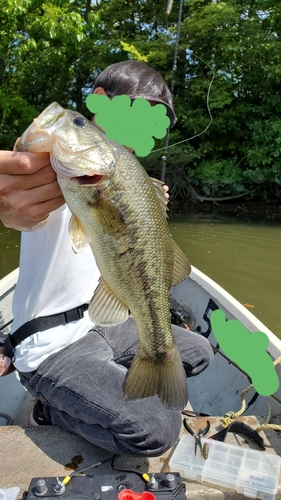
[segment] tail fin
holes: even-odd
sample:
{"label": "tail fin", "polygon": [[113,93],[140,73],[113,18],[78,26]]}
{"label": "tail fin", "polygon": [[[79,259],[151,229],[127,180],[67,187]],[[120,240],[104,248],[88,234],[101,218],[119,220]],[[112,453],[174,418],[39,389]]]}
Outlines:
{"label": "tail fin", "polygon": [[156,360],[143,354],[141,350],[137,352],[133,361],[127,373],[123,386],[125,398],[129,400],[140,399],[158,394],[161,401],[166,407],[173,409],[183,409],[187,403],[187,388],[186,375],[182,363],[178,349],[175,345],[173,349],[169,354],[163,363],[156,363]]}

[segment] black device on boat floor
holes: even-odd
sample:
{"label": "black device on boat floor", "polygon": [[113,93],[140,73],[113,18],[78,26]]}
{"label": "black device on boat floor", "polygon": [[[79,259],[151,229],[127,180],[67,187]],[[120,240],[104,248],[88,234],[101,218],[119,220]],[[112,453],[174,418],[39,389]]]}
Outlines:
{"label": "black device on boat floor", "polygon": [[[74,476],[69,483],[64,486],[61,482],[63,478],[50,477],[38,478],[33,478],[30,484],[29,489],[23,496],[23,500],[37,500],[40,498],[52,500],[56,497],[64,498],[70,500],[116,500],[121,492],[127,490],[131,490],[132,494],[123,497],[123,500],[148,500],[154,498],[146,495],[138,496],[146,492],[152,493],[157,500],[186,500],[185,491],[185,486],[179,473],[161,473],[149,474],[150,479],[147,483],[135,474],[116,471],[114,474],[108,474],[88,476]],[[119,500],[121,500],[121,494]]]}

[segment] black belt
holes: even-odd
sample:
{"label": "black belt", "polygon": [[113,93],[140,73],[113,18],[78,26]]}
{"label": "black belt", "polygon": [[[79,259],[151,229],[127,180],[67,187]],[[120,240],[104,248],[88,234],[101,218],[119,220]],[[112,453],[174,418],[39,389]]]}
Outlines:
{"label": "black belt", "polygon": [[44,331],[54,327],[66,324],[80,319],[84,317],[84,313],[88,308],[88,304],[83,304],[83,305],[65,312],[48,316],[43,317],[39,317],[29,321],[16,330],[13,334],[8,335],[5,341],[5,345],[8,356],[12,358],[13,356],[13,349],[24,340],[30,336],[40,331]]}

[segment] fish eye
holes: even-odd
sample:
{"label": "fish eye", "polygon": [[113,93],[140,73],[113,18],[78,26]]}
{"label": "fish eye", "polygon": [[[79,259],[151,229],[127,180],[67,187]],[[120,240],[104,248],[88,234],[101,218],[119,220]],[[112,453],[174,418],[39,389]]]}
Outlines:
{"label": "fish eye", "polygon": [[86,125],[86,120],[82,117],[78,116],[73,119],[73,123],[79,127],[82,127]]}

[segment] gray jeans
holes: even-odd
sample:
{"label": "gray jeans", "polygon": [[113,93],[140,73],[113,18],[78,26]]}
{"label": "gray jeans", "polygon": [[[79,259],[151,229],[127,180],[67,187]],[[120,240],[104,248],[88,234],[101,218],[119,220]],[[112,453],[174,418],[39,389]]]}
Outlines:
{"label": "gray jeans", "polygon": [[[111,328],[96,327],[83,338],[51,356],[41,364],[37,370],[29,373],[20,373],[21,382],[32,395],[42,400],[45,418],[51,423],[78,434],[97,446],[119,454],[137,454],[147,456],[161,455],[176,442],[181,428],[181,412],[163,407],[157,395],[142,400],[128,401],[123,398],[122,387],[126,372],[138,347],[139,337],[134,319],[130,318],[125,323]],[[213,353],[208,341],[200,335],[173,325],[173,332],[180,352],[187,377],[194,376],[206,368],[213,358]]]}

